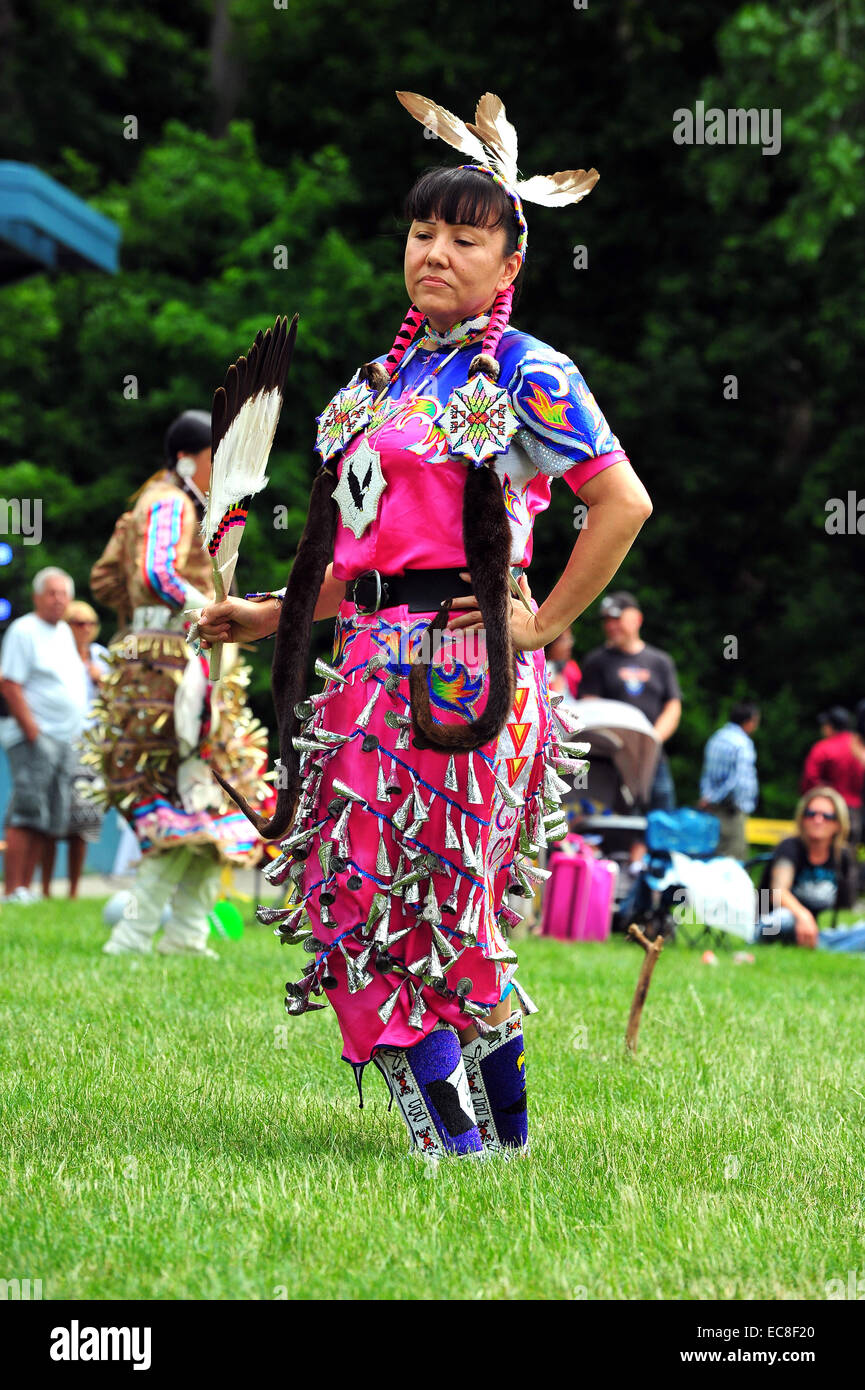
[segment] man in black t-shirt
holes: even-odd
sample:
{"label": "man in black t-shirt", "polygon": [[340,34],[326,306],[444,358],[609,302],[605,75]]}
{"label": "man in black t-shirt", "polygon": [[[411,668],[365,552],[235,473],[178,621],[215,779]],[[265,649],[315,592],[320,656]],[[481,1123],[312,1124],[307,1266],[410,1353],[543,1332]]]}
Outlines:
{"label": "man in black t-shirt", "polygon": [[[607,644],[590,652],[582,664],[582,679],[579,698],[603,698],[626,702],[642,710],[654,727],[663,745],[673,735],[681,719],[681,695],[674,663],[668,654],[643,642],[639,634],[644,617],[636,599],[631,593],[620,591],[606,595],[599,607]],[[675,790],[667,758],[662,752],[650,796],[649,809],[675,810]]]}

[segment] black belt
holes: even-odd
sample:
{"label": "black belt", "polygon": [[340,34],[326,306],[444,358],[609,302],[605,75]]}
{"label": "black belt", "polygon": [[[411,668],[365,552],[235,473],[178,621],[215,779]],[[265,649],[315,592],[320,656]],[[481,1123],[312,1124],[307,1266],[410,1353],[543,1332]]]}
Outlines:
{"label": "black belt", "polygon": [[373,613],[382,609],[405,605],[412,612],[434,612],[446,598],[466,597],[472,593],[471,583],[461,578],[459,569],[420,569],[407,571],[399,575],[386,575],[374,570],[365,571],[354,581],[348,583],[346,597],[363,613]]}

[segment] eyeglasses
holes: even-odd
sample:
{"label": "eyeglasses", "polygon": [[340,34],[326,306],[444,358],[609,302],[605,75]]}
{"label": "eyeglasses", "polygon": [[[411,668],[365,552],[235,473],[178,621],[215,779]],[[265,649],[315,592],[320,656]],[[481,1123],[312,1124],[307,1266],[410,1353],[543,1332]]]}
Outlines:
{"label": "eyeglasses", "polygon": [[803,814],[803,819],[811,819],[820,818],[829,821],[838,821],[838,815],[834,812],[827,813],[826,811],[807,809]]}

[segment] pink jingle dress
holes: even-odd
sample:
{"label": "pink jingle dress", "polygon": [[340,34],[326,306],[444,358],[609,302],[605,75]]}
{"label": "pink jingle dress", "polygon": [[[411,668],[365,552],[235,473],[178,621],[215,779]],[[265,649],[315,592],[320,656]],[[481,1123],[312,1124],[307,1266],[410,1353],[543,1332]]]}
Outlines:
{"label": "pink jingle dress", "polygon": [[[414,747],[408,727],[410,662],[434,613],[412,612],[404,605],[366,614],[345,600],[337,615],[331,664],[337,673],[309,703],[303,735],[312,745],[302,755],[303,787],[295,824],[267,876],[292,889],[288,907],[258,910],[286,943],[302,942],[309,955],[301,980],[287,987],[287,1012],[304,1013],[324,991],[339,1017],[346,1061],[365,1065],[379,1047],[411,1048],[441,1020],[463,1030],[513,987],[525,1012],[535,1008],[514,977],[517,962],[506,931],[520,919],[506,900],[512,886],[528,896],[541,875],[527,854],[544,842],[544,828],[567,786],[555,770],[575,770],[556,748],[567,736],[549,702],[543,651],[515,653],[516,694],[510,717],[498,737],[475,752],[450,755]],[[479,336],[475,321],[441,338],[427,328],[423,344],[399,372],[384,404],[339,458],[339,475],[363,441],[378,452],[386,485],[373,520],[359,538],[338,520],[333,575],[349,583],[368,569],[395,576],[407,569],[465,568],[461,514],[466,462],[451,456],[437,421],[454,385],[464,385]],[[530,562],[533,517],[549,505],[551,477],[563,475],[575,494],[590,477],[626,458],[574,364],[534,338],[509,327],[499,345],[500,385],[507,388],[520,426],[508,450],[495,458],[513,534],[512,566],[523,568]],[[441,723],[476,718],[485,705],[488,674],[478,633],[448,634],[428,676],[431,709]]]}

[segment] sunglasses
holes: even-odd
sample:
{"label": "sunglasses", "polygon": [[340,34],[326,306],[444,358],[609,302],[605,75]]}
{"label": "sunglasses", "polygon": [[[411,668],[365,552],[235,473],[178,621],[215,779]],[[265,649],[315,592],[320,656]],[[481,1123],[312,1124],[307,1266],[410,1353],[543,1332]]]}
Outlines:
{"label": "sunglasses", "polygon": [[71,626],[90,626],[97,625],[94,620],[70,619],[68,624]]}
{"label": "sunglasses", "polygon": [[807,809],[803,814],[803,819],[811,819],[820,818],[829,821],[838,821],[838,815],[834,812],[827,813],[823,811]]}

